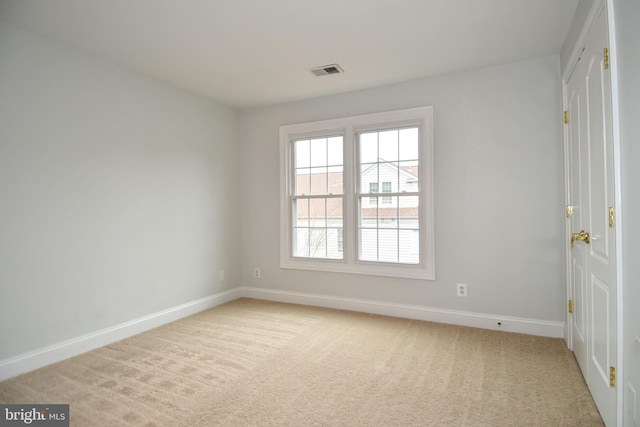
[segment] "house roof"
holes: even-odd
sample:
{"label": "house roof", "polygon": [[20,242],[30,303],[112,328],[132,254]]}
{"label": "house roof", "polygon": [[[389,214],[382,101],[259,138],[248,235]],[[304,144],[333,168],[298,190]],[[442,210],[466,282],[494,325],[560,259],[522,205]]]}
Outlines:
{"label": "house roof", "polygon": [[395,162],[389,162],[383,159],[379,159],[379,163],[372,163],[366,168],[362,171],[362,175],[366,175],[374,166],[379,165],[391,169],[395,171],[399,171],[401,177],[402,177],[408,181],[416,181],[418,178],[418,166],[402,166],[400,167],[395,164]]}

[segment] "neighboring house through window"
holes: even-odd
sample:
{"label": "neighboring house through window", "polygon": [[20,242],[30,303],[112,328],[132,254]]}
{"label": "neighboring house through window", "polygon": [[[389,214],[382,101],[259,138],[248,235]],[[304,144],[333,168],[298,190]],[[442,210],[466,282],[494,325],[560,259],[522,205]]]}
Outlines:
{"label": "neighboring house through window", "polygon": [[430,279],[434,279],[432,117],[432,107],[411,109],[280,127],[281,143],[281,267]]}

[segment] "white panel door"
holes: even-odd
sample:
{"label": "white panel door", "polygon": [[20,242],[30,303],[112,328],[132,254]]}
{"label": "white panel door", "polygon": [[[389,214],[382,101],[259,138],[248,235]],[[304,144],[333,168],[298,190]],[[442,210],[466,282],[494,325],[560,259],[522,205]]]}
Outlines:
{"label": "white panel door", "polygon": [[589,132],[588,159],[588,181],[583,183],[588,185],[588,191],[583,193],[587,204],[591,242],[588,249],[588,284],[591,297],[590,317],[591,341],[589,345],[588,360],[589,364],[587,381],[604,420],[610,425],[615,425],[616,416],[616,389],[610,385],[611,368],[616,366],[617,350],[616,342],[617,312],[616,266],[614,217],[610,218],[610,209],[615,216],[614,195],[614,168],[610,71],[608,67],[605,51],[608,47],[606,12],[603,11],[593,31],[593,35],[582,57],[586,64],[586,88],[588,99],[588,126]]}
{"label": "white panel door", "polygon": [[[578,234],[587,228],[583,220],[582,207],[582,166],[586,148],[586,140],[588,133],[586,117],[586,98],[583,84],[585,71],[584,62],[579,61],[567,86],[567,108],[569,120],[567,153],[569,158],[569,192],[568,196],[569,204],[572,208],[569,230],[571,234]],[[588,325],[586,311],[588,305],[587,296],[587,273],[586,269],[587,255],[587,246],[574,241],[571,251],[570,263],[568,267],[570,272],[570,293],[573,303],[573,313],[571,317],[572,339],[572,348],[585,378],[587,377],[587,349]]]}
{"label": "white panel door", "polygon": [[571,251],[570,272],[570,286],[574,303],[574,312],[572,318],[572,346],[596,404],[606,424],[610,426],[616,425],[616,391],[611,382],[611,374],[616,365],[617,352],[616,333],[617,306],[615,237],[614,174],[610,71],[608,67],[608,44],[606,14],[604,10],[597,20],[573,73],[567,85],[567,105],[569,113],[568,150],[570,156],[569,197],[573,210],[569,228],[572,235],[577,238]]}

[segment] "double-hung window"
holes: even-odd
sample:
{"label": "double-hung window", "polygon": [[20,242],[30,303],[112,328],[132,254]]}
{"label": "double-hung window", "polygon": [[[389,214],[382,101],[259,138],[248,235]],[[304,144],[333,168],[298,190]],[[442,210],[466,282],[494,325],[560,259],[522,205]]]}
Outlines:
{"label": "double-hung window", "polygon": [[281,268],[290,268],[430,279],[434,277],[432,107],[410,109],[285,126],[280,127],[281,183]]}

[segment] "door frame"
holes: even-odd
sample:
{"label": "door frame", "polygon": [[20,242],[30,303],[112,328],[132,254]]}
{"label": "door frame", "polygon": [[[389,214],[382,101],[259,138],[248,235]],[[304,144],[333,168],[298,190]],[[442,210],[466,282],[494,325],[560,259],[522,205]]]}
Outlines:
{"label": "door frame", "polygon": [[[623,224],[621,188],[621,173],[620,169],[621,161],[619,115],[618,81],[617,74],[617,52],[615,34],[614,6],[612,0],[594,0],[578,36],[561,77],[562,87],[562,110],[566,112],[568,104],[567,84],[576,66],[578,59],[601,12],[607,12],[607,32],[609,44],[611,78],[612,112],[612,131],[614,158],[614,194],[616,210],[616,224],[615,228],[616,242],[616,297],[617,327],[616,336],[617,358],[617,383],[616,390],[617,418],[619,426],[623,420],[624,382],[625,375],[623,359],[624,353],[623,330],[624,332],[622,248],[623,238],[622,234]],[[571,255],[569,241],[570,231],[570,222],[565,218],[564,232],[565,246],[565,310],[566,315],[565,330],[565,341],[568,348],[573,351],[573,333],[572,329],[573,315],[569,313],[567,307],[573,295],[573,290],[571,286]],[[569,140],[569,131],[568,126],[563,126],[564,174],[565,206],[569,205],[570,175]]]}

